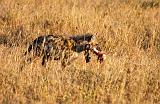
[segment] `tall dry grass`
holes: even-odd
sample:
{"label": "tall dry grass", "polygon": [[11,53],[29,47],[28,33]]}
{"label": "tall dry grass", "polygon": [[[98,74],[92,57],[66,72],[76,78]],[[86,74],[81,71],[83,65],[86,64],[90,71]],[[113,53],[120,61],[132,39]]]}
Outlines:
{"label": "tall dry grass", "polygon": [[[160,104],[160,59],[159,61],[160,53],[160,0],[80,0],[4,0],[0,0],[0,78],[0,103],[5,104],[75,104],[91,104],[89,103],[98,104]],[[107,60],[102,64],[97,63],[95,56],[93,56],[91,63],[87,64],[83,61],[84,59],[83,54],[71,65],[64,70],[62,70],[59,62],[55,62],[53,61],[49,62],[46,68],[41,65],[39,59],[35,60],[30,64],[26,64],[25,67],[23,61],[26,59],[22,56],[27,47],[27,43],[29,42],[38,36],[44,34],[52,34],[69,35],[81,34],[85,33],[92,33],[96,35],[99,43],[103,49],[107,54]]]}

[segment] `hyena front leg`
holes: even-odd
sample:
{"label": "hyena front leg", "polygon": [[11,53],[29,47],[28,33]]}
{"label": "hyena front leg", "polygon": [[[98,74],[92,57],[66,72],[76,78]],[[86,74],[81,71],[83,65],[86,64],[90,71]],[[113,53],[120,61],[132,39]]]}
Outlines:
{"label": "hyena front leg", "polygon": [[85,51],[85,59],[86,63],[89,63],[91,59],[90,52],[90,50],[86,50],[88,51]]}
{"label": "hyena front leg", "polygon": [[74,52],[71,57],[70,57],[68,61],[68,65],[69,65],[73,62],[78,58],[78,53]]}
{"label": "hyena front leg", "polygon": [[73,54],[68,56],[67,53],[61,61],[62,68],[64,68],[69,65],[73,63],[78,57],[78,53],[74,52],[70,54]]}
{"label": "hyena front leg", "polygon": [[86,63],[90,62],[91,57],[90,54],[90,44],[86,44],[85,49],[85,54],[84,52],[85,58]]}

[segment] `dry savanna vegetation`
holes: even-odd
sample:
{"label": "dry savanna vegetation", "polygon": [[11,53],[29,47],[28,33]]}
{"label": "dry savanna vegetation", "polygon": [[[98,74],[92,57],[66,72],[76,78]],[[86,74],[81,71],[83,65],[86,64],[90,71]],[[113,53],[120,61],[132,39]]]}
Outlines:
{"label": "dry savanna vegetation", "polygon": [[[0,103],[3,104],[160,104],[160,0],[0,0]],[[83,34],[85,33],[90,33],[95,34],[100,45],[107,54],[107,59],[102,64],[98,63],[95,56],[92,57],[91,62],[86,64],[84,61],[84,56],[80,55],[76,61],[62,70],[59,61],[50,61],[46,67],[42,67],[40,60],[38,58],[29,64],[23,62],[27,59],[23,55],[27,48],[29,42],[36,38],[38,36],[45,34],[56,34],[68,36],[79,34]]]}

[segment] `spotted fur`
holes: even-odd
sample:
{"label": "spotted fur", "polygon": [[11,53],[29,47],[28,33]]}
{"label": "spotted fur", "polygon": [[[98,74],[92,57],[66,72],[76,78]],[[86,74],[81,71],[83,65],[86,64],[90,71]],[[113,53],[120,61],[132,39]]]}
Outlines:
{"label": "spotted fur", "polygon": [[40,36],[33,41],[29,46],[27,51],[26,51],[25,55],[32,52],[33,53],[33,57],[38,56],[38,57],[42,57],[42,65],[46,65],[50,58],[50,60],[54,59],[55,60],[61,60],[61,63],[63,67],[67,66],[69,64],[75,59],[76,59],[78,55],[76,54],[83,52],[84,52],[85,58],[86,63],[90,62],[91,56],[90,57],[90,52],[95,51],[92,49],[95,43],[95,37],[91,34],[86,34],[84,35],[78,35],[69,37],[65,37],[56,35],[52,35]]}

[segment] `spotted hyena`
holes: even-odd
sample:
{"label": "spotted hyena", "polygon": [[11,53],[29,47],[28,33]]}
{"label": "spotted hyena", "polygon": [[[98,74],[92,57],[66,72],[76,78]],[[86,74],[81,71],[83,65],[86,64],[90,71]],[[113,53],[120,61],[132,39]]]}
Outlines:
{"label": "spotted hyena", "polygon": [[83,35],[78,35],[67,37],[55,35],[48,35],[40,36],[31,42],[29,46],[27,52],[26,50],[25,55],[32,52],[33,57],[38,56],[38,57],[42,57],[42,65],[45,65],[48,61],[49,59],[60,60],[63,67],[64,67],[69,64],[78,57],[78,53],[84,52],[85,58],[86,63],[90,62],[91,57],[90,54],[92,52],[98,56],[98,60],[101,62],[105,59],[105,55],[106,54],[102,53],[95,40],[95,36],[91,34],[85,34]]}

